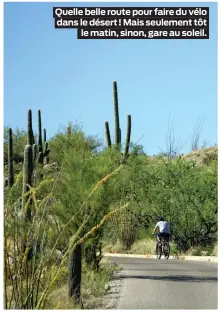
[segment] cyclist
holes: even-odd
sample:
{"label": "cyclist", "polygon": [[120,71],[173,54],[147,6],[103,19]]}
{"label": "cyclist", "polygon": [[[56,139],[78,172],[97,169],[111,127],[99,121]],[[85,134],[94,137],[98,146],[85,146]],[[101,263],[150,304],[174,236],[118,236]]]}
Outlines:
{"label": "cyclist", "polygon": [[168,241],[169,241],[170,235],[169,223],[165,221],[163,217],[160,217],[158,222],[155,227],[153,233],[152,233],[153,235],[157,233],[156,232],[158,229],[157,237],[157,241],[160,242],[162,237],[163,237]]}

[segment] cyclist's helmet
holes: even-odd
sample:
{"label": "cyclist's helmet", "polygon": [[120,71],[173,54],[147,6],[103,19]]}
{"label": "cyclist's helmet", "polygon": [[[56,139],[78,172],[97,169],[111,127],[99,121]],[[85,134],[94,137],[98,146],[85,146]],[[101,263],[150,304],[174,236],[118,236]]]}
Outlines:
{"label": "cyclist's helmet", "polygon": [[162,215],[159,219],[159,221],[164,221],[164,217],[163,219]]}

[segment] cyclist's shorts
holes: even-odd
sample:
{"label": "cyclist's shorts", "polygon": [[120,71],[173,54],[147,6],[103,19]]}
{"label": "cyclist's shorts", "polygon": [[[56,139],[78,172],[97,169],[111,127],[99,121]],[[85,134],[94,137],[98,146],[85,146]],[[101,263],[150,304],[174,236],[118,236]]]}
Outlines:
{"label": "cyclist's shorts", "polygon": [[169,241],[170,237],[170,234],[166,233],[159,233],[157,234],[158,238],[160,238],[164,237],[165,240]]}

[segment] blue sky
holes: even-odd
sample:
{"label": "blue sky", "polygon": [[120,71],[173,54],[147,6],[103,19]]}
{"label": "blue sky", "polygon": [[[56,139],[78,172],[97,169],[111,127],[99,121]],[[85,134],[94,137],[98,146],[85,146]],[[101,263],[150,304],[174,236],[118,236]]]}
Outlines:
{"label": "blue sky", "polygon": [[77,30],[69,29],[54,29],[53,6],[92,6],[92,3],[41,3],[23,3],[4,3],[4,125],[26,129],[27,109],[32,108],[34,120],[33,125],[37,131],[37,110],[42,109],[43,127],[47,129],[48,138],[53,136],[62,125],[66,125],[70,121],[81,125],[87,135],[97,135],[104,139],[104,125],[105,119],[109,121],[111,132],[114,136],[114,127],[112,81],[116,80],[118,84],[120,119],[123,139],[126,133],[126,114],[132,114],[132,141],[143,145],[145,150],[149,154],[155,154],[166,149],[166,140],[169,120],[174,122],[174,133],[176,141],[186,142],[181,152],[191,151],[191,138],[198,119],[205,118],[201,136],[201,145],[205,139],[208,144],[212,145],[217,143],[217,11],[217,3],[181,3],[159,3],[93,3],[96,7],[107,6],[210,6],[210,40],[77,40]]}

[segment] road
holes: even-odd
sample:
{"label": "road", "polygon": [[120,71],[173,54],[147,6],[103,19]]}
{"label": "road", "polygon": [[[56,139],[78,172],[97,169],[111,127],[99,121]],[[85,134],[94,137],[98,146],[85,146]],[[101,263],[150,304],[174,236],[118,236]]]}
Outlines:
{"label": "road", "polygon": [[217,263],[188,261],[177,260],[129,258],[123,257],[107,257],[112,262],[119,264],[123,271],[120,274],[122,284],[119,298],[116,309],[196,309],[200,310],[205,309],[218,309],[218,292]]}

